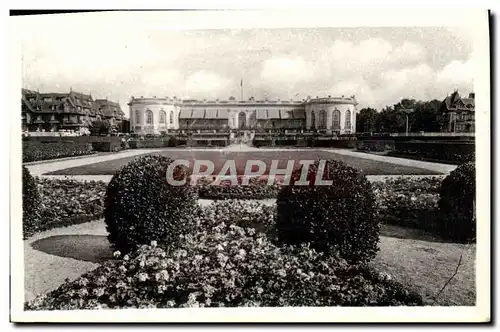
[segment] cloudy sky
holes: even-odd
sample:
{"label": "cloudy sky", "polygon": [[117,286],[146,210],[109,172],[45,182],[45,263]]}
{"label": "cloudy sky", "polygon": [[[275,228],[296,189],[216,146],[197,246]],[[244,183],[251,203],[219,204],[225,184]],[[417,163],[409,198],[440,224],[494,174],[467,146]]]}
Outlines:
{"label": "cloudy sky", "polygon": [[46,24],[33,24],[33,28],[19,35],[21,44],[23,87],[44,92],[66,92],[71,88],[77,92],[91,93],[94,98],[107,98],[118,101],[127,114],[130,96],[173,96],[200,99],[227,99],[230,95],[240,98],[240,79],[244,84],[244,98],[297,99],[319,96],[355,95],[361,107],[369,106],[377,108],[396,103],[401,97],[412,97],[418,99],[442,99],[455,88],[465,95],[473,89],[472,66],[473,43],[470,34],[462,28],[314,28],[188,30],[157,29],[130,22],[125,29],[113,27],[113,20],[109,19],[104,23],[89,19],[77,19],[70,14]]}

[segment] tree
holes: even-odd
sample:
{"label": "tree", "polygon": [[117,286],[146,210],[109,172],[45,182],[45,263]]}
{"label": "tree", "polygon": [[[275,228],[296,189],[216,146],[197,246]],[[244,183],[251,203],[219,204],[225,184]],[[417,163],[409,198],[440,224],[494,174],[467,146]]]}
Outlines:
{"label": "tree", "polygon": [[441,102],[437,100],[430,100],[432,101],[420,102],[416,105],[414,114],[412,114],[412,131],[436,132],[440,131],[441,126],[439,122],[439,118]]}
{"label": "tree", "polygon": [[395,110],[393,107],[387,106],[380,112],[376,120],[376,127],[378,132],[389,133],[396,133],[405,131],[406,123],[406,115],[403,111],[399,110]]}
{"label": "tree", "polygon": [[107,120],[95,120],[92,124],[90,128],[91,134],[94,135],[108,135],[111,129],[111,125],[109,121]]}
{"label": "tree", "polygon": [[356,118],[356,131],[359,132],[372,132],[376,131],[376,122],[378,114],[375,108],[362,108]]}

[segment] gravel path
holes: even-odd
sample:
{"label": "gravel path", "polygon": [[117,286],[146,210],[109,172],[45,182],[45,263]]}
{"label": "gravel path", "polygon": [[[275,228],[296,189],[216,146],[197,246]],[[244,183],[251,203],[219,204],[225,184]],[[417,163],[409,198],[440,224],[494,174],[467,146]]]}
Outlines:
{"label": "gravel path", "polygon": [[[27,302],[39,294],[45,293],[56,288],[61,284],[64,283],[66,278],[73,280],[85,273],[98,267],[97,263],[53,255],[37,250],[32,247],[37,241],[55,236],[70,235],[77,235],[79,234],[103,236],[107,235],[104,222],[101,220],[93,222],[55,229],[38,233],[24,241],[24,269],[25,291],[25,299]],[[73,249],[88,250],[79,244]]]}

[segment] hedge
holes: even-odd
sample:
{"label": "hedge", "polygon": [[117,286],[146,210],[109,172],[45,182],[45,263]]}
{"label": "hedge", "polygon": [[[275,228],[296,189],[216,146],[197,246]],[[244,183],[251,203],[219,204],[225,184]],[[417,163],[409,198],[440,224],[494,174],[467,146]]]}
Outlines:
{"label": "hedge", "polygon": [[36,181],[25,166],[22,166],[22,206],[23,210],[22,214],[23,236],[25,238],[31,235],[40,228],[41,216],[40,217],[41,203],[41,199]]}
{"label": "hedge", "polygon": [[[134,250],[139,246],[155,240],[168,247],[177,243],[180,235],[189,230],[194,221],[190,217],[191,212],[196,208],[195,194],[192,188],[187,184],[179,186],[171,185],[167,180],[167,169],[173,160],[160,155],[147,155],[135,159],[116,172],[107,187],[105,198],[105,209],[104,213],[108,239],[115,249],[125,253]],[[188,170],[182,167],[174,169],[174,178],[178,180],[189,176]]]}
{"label": "hedge", "polygon": [[357,150],[362,151],[367,151],[382,152],[386,151],[393,150],[395,144],[394,140],[363,140],[357,142],[357,147],[356,145]]}
{"label": "hedge", "polygon": [[92,154],[95,153],[89,143],[82,143],[64,142],[44,143],[36,141],[24,141],[22,151],[23,162],[30,162],[48,160],[69,157],[73,157]]}
{"label": "hedge", "polygon": [[425,141],[427,142],[419,141],[410,141],[406,142],[402,141],[395,141],[395,148],[392,155],[397,156],[406,156],[418,159],[423,159],[438,160],[454,162],[464,162],[473,161],[475,158],[475,144],[470,142],[461,142],[449,141],[445,142],[441,141],[439,142]]}
{"label": "hedge", "polygon": [[475,240],[476,234],[476,220],[475,211],[476,189],[476,171],[474,163],[470,162],[461,165],[449,174],[443,181],[440,188],[440,194],[439,205],[442,221],[440,224],[440,233],[444,236],[460,242],[467,242]]}
{"label": "hedge", "polygon": [[323,180],[328,180],[334,183],[327,185],[319,185],[315,184],[320,173],[320,161],[316,162],[308,168],[307,177],[308,185],[297,185],[296,181],[301,177],[302,167],[293,172],[290,185],[283,185],[277,197],[277,218],[276,225],[279,240],[283,243],[293,245],[299,245],[303,243],[310,243],[311,247],[319,251],[328,253],[333,249],[337,251],[350,262],[366,262],[374,258],[378,251],[379,233],[380,229],[376,214],[375,198],[369,181],[360,171],[341,162],[333,160],[327,160],[324,165]]}

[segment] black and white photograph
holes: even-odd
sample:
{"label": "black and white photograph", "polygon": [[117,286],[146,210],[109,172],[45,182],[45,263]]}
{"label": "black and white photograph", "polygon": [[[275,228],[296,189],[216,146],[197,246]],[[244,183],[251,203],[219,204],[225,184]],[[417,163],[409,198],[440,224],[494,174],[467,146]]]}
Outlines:
{"label": "black and white photograph", "polygon": [[109,11],[24,14],[11,15],[10,81],[11,153],[11,322],[488,322],[490,318],[490,53],[488,10],[448,8],[446,12],[435,10],[394,10],[228,11]]}

